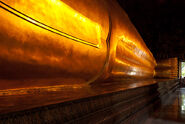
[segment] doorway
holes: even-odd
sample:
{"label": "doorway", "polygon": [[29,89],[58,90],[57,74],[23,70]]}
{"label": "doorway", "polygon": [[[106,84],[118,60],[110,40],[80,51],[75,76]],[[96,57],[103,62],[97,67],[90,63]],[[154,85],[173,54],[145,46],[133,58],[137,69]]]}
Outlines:
{"label": "doorway", "polygon": [[185,62],[181,62],[180,65],[181,65],[180,68],[181,73],[180,74],[182,75],[180,75],[183,79],[185,76]]}

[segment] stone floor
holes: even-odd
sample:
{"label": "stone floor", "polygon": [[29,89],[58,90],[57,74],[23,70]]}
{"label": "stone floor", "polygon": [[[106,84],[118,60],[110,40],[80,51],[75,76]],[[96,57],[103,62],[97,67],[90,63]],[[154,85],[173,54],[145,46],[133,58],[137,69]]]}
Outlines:
{"label": "stone floor", "polygon": [[145,124],[184,124],[185,122],[185,88],[179,88],[174,92],[171,94],[170,94],[161,100],[161,106],[153,112],[149,118],[145,121]]}

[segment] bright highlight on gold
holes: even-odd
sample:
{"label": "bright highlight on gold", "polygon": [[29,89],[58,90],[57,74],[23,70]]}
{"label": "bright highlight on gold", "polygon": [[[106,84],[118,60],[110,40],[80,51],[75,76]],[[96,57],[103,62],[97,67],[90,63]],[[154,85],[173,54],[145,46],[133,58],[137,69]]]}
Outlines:
{"label": "bright highlight on gold", "polygon": [[[101,40],[100,41],[101,37],[100,33],[101,31],[100,26],[98,24],[94,24],[95,28],[96,29],[98,34],[97,33],[98,40],[98,44],[95,44],[81,39],[76,37],[63,32],[59,30],[49,26],[30,17],[22,13],[6,4],[1,1],[0,2],[0,7],[1,7],[6,10],[15,15],[35,25],[52,32],[62,36],[73,40],[84,44],[89,45],[94,47],[99,48]],[[94,23],[90,22],[90,20],[85,18],[78,14],[68,8],[66,7],[66,11],[70,12],[71,10],[71,14],[72,14],[77,18],[86,24],[90,23],[91,25]],[[52,2],[54,2],[59,6],[60,6],[64,3],[60,3],[62,2],[56,0],[52,0]],[[64,7],[65,7],[65,6],[61,6]]]}

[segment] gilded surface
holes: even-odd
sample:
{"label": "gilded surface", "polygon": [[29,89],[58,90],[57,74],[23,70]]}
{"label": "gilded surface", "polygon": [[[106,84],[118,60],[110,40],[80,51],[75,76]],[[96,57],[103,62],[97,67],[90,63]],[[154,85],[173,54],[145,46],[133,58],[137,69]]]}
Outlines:
{"label": "gilded surface", "polygon": [[[82,83],[87,82],[100,81],[111,78],[115,79],[124,78],[153,78],[155,72],[154,70],[156,63],[154,58],[135,28],[129,19],[127,15],[118,4],[115,0],[109,0],[105,1],[101,0],[80,0],[77,2],[74,0],[41,0],[36,2],[33,0],[8,0],[0,1],[0,16],[1,20],[0,31],[0,69],[1,86],[5,82],[17,82],[14,80],[32,80],[43,79],[47,82],[51,79],[57,79],[62,84],[67,84],[73,82]],[[21,83],[17,83],[17,85],[22,85]]]}

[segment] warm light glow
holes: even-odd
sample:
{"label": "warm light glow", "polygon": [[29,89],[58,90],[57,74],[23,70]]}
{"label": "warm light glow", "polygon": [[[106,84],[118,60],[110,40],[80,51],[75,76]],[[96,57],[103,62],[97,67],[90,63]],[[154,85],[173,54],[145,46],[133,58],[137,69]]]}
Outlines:
{"label": "warm light glow", "polygon": [[[2,61],[0,73],[3,78],[8,79],[20,79],[27,80],[27,79],[60,78],[61,84],[67,84],[71,82],[76,83],[90,83],[96,81],[96,82],[106,80],[112,76],[118,78],[132,77],[135,78],[152,78],[155,72],[154,70],[156,63],[154,58],[137,31],[129,19],[126,13],[124,12],[116,1],[109,2],[107,1],[97,1],[95,2],[91,0],[81,1],[75,2],[75,0],[41,0],[36,2],[33,0],[18,0],[14,1],[10,0],[3,0],[3,2],[0,1],[0,16],[1,20],[0,31],[0,61]],[[13,83],[19,85],[21,84],[15,83]]]}
{"label": "warm light glow", "polygon": [[139,45],[141,44],[137,42],[137,38],[135,41],[129,40],[130,39],[123,37],[125,36],[121,36],[120,38],[121,42],[120,45],[122,42],[122,47],[127,51],[129,51],[127,52],[131,54],[129,55],[134,55],[134,56],[137,61],[142,63],[143,64],[145,65],[143,66],[151,67],[151,62],[147,60],[150,58],[151,59],[149,55],[151,54],[147,53],[146,54],[146,49],[144,49],[142,45]]}
{"label": "warm light glow", "polygon": [[[33,19],[31,16],[37,15],[34,13],[30,14],[32,15],[27,16],[26,13],[23,13],[19,11],[20,5],[16,5],[17,9],[15,9],[0,1],[0,6],[6,10],[19,17],[35,25],[52,32],[57,34],[68,38],[81,43],[89,45],[95,47],[99,48],[101,41],[101,27],[96,23],[85,17],[68,6],[61,1],[59,0],[47,0],[48,4],[52,4],[51,5],[50,11],[47,12],[54,11],[59,13],[57,14],[58,18],[60,18],[61,22],[59,23],[61,24],[62,21],[66,22],[67,20],[64,18],[69,18],[71,21],[64,24],[67,25],[76,27],[75,30],[79,32],[77,33],[81,33],[80,38],[75,37],[78,36],[77,34],[74,36],[70,34],[71,32],[67,30],[71,28],[66,27],[62,27],[64,26],[60,24],[61,29],[62,30],[57,29],[56,27],[52,27],[49,25],[44,24],[45,22],[41,22],[38,20]],[[88,36],[84,33],[87,33],[95,37],[94,41],[88,40],[90,39],[85,36]],[[39,6],[41,10],[42,9],[46,9],[45,4],[43,6]],[[79,39],[82,37],[84,37],[84,39]],[[60,8],[62,8],[62,12],[61,10]],[[47,20],[46,21],[46,23],[48,23]],[[63,30],[64,32],[60,31]],[[42,5],[42,3],[39,4]],[[62,16],[66,16],[64,17],[62,17]],[[59,22],[54,22],[57,23]],[[64,28],[68,28],[66,29]],[[92,37],[91,39],[93,39]],[[87,38],[87,42],[86,40]]]}
{"label": "warm light glow", "polygon": [[[0,1],[0,16],[1,20],[0,31],[0,62],[2,59],[4,68],[0,70],[0,73],[6,78],[15,78],[19,77],[24,78],[62,78],[61,81],[65,83],[72,82],[88,82],[100,75],[106,61],[107,48],[106,43],[106,38],[108,30],[104,27],[108,24],[107,14],[101,10],[101,3],[96,5],[99,6],[99,10],[94,10],[99,12],[99,16],[105,17],[103,21],[97,19],[95,14],[90,16],[81,12],[80,11],[64,1],[58,0],[41,0],[36,2],[33,0],[18,0],[14,1],[10,0],[6,0]],[[86,11],[86,6],[81,5],[79,8]]]}
{"label": "warm light glow", "polygon": [[117,67],[118,68],[113,69],[115,70],[111,73],[115,75],[130,76],[142,76],[146,75],[150,74],[148,75],[152,75],[154,74],[154,70],[151,69],[144,66],[135,65],[131,63],[123,61],[124,60],[120,60],[116,58],[115,61],[115,63],[118,65],[122,65]]}

